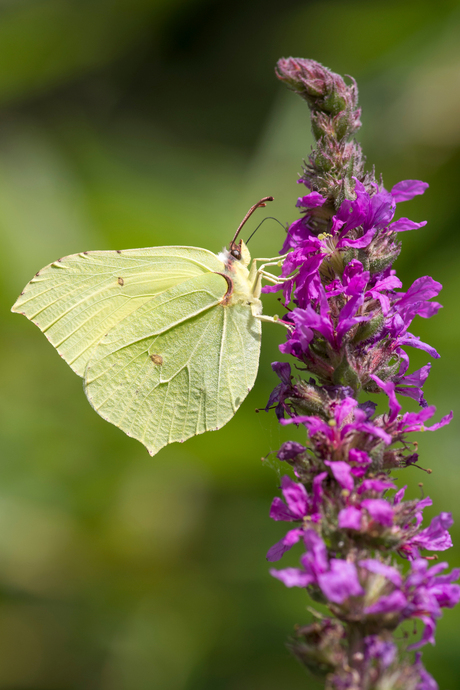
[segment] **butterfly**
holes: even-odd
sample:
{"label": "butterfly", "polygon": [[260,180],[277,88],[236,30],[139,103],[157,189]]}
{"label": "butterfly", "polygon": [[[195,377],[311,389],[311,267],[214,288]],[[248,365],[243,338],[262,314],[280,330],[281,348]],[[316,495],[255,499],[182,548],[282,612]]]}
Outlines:
{"label": "butterfly", "polygon": [[281,265],[282,257],[252,260],[243,240],[236,241],[241,228],[256,208],[266,205],[274,197],[264,197],[249,210],[227,249],[217,255],[203,248],[180,246],[169,246],[110,251],[90,251],[64,257],[41,269],[26,286],[12,308],[35,323],[75,373],[84,379],[84,389],[90,403],[99,415],[142,443],[152,456],[167,444],[211,430],[218,430],[231,419],[253,386],[258,370],[261,341],[261,321],[282,321],[277,317],[263,316],[260,297],[263,278],[277,284],[281,279],[265,271],[268,265]]}

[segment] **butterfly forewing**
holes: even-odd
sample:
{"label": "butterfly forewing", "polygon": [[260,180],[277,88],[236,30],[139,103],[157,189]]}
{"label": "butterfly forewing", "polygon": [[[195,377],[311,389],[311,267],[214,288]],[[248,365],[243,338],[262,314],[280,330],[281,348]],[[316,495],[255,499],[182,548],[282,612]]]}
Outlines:
{"label": "butterfly forewing", "polygon": [[223,264],[214,254],[204,249],[189,247],[155,247],[134,250],[90,252],[68,256],[42,269],[28,284],[11,310],[23,314],[37,325],[76,373],[82,376],[94,349],[105,334],[155,296],[188,279],[214,271],[219,272],[223,271]]}
{"label": "butterfly forewing", "polygon": [[152,455],[169,442],[185,440],[191,436],[222,427],[234,414],[254,383],[258,367],[261,331],[260,322],[253,316],[249,306],[241,304],[226,307],[220,303],[228,288],[227,281],[220,275],[209,273],[189,280],[150,300],[108,333],[94,351],[86,372],[86,392],[91,403],[103,417],[143,443]]}

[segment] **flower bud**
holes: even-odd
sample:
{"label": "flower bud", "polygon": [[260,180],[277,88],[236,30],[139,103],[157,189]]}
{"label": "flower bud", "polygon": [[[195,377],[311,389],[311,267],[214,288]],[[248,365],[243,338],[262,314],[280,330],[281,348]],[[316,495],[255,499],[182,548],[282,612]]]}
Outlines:
{"label": "flower bud", "polygon": [[298,629],[292,639],[288,642],[287,646],[300,662],[309,669],[312,674],[319,676],[324,676],[335,671],[343,666],[346,660],[344,651],[340,643],[345,634],[345,630],[339,622],[328,619],[323,620]]}
{"label": "flower bud", "polygon": [[312,110],[320,110],[334,116],[344,110],[348,106],[351,110],[355,108],[357,103],[357,90],[355,81],[351,86],[347,86],[341,76],[326,69],[319,63],[313,60],[298,58],[279,59],[276,69],[276,74],[279,79],[286,82],[289,86],[306,100]]}
{"label": "flower bud", "polygon": [[369,321],[360,323],[352,342],[357,343],[367,340],[380,331],[384,323],[384,317],[382,313],[380,313]]}
{"label": "flower bud", "polygon": [[371,274],[380,273],[393,264],[399,255],[401,250],[401,243],[394,240],[388,237],[380,237],[377,241],[372,243],[369,248],[369,270]]}
{"label": "flower bud", "polygon": [[315,385],[313,378],[308,383],[301,380],[296,383],[294,390],[295,393],[286,400],[295,410],[298,415],[312,414],[317,414],[324,417],[324,411],[329,401],[325,390]]}
{"label": "flower bud", "polygon": [[360,386],[360,380],[358,374],[348,360],[346,352],[344,354],[343,359],[335,369],[333,376],[333,380],[336,385],[349,386],[354,390],[359,390]]}

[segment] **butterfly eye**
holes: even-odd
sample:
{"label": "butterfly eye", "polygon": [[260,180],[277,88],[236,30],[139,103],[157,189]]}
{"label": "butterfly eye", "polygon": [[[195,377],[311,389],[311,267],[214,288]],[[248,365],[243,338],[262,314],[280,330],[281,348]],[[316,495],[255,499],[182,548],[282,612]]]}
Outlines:
{"label": "butterfly eye", "polygon": [[234,249],[230,252],[233,257],[238,260],[241,260],[242,256],[240,251],[238,249]]}

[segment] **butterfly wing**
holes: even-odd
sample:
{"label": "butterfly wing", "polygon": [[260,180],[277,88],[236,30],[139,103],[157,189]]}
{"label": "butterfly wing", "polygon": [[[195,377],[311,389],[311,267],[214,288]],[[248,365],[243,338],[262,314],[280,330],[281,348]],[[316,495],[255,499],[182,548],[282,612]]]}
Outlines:
{"label": "butterfly wing", "polygon": [[118,251],[94,251],[69,256],[53,263],[38,272],[25,288],[13,307],[12,311],[22,313],[39,327],[65,360],[79,376],[83,376],[87,365],[94,349],[106,333],[155,296],[195,276],[202,276],[210,271],[223,272],[223,263],[212,253],[203,249],[191,247],[155,247]]}
{"label": "butterfly wing", "polygon": [[101,416],[144,444],[152,456],[168,443],[184,440],[209,430],[218,429],[231,419],[253,385],[258,369],[261,333],[260,321],[253,316],[250,306],[243,304],[224,306],[221,302],[227,290],[227,282],[220,274],[208,273],[188,280],[151,299],[109,331],[94,350],[86,371],[85,388],[88,399]]}

